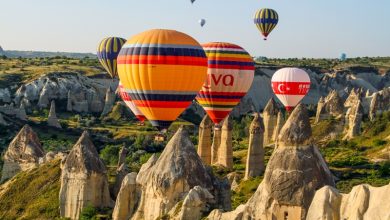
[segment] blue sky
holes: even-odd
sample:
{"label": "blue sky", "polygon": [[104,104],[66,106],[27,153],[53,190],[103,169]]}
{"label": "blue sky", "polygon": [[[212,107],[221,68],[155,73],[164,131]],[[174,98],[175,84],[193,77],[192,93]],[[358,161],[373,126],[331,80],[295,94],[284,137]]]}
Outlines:
{"label": "blue sky", "polygon": [[[238,44],[246,49],[254,56],[281,57],[336,57],[342,52],[346,52],[349,57],[364,56],[390,56],[390,0],[377,0],[373,1],[363,0],[211,0],[197,0],[192,6],[189,0],[0,0],[0,44],[4,49],[79,52],[94,52],[99,41],[106,36],[119,36],[128,38],[137,33],[153,28],[164,28],[173,29],[187,33],[202,43],[213,41],[224,41]],[[271,34],[268,41],[263,41],[257,29],[253,23],[253,16],[256,10],[265,7],[274,8],[279,14],[279,24]],[[199,18],[207,18],[207,24],[202,29],[198,23]]]}

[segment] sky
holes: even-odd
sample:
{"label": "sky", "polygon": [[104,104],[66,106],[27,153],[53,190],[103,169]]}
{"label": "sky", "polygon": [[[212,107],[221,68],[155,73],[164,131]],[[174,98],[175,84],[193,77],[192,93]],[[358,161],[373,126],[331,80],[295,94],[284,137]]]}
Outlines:
{"label": "sky", "polygon": [[[263,56],[277,58],[301,57],[314,58],[327,58],[338,57],[340,53],[345,52],[348,57],[367,56],[390,56],[390,0],[384,0],[262,0],[198,0],[192,5],[189,0],[0,0],[0,46],[7,50],[61,51],[66,52],[89,52],[96,53],[96,47],[101,39],[108,36],[119,36],[127,39],[136,34],[154,28],[174,29],[188,34],[201,43],[216,41],[223,41],[237,44],[243,47],[253,56]],[[255,11],[263,7],[271,8],[277,11],[279,15],[279,23],[270,35],[268,41],[263,41],[262,37],[253,22],[253,18]],[[197,21],[202,18],[206,19],[207,23],[202,29]]]}

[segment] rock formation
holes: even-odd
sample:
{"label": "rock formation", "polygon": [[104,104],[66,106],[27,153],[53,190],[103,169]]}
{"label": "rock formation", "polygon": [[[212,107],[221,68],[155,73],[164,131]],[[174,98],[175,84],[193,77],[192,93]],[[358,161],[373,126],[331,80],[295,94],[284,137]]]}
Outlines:
{"label": "rock formation", "polygon": [[3,115],[0,113],[0,125],[7,126],[8,124],[4,119]]}
{"label": "rock formation", "polygon": [[385,111],[389,111],[390,109],[390,87],[388,88],[386,88],[374,94],[371,101],[369,109],[369,116],[370,120],[374,120],[376,115],[380,114]]}
{"label": "rock formation", "polygon": [[50,109],[47,122],[49,126],[57,128],[62,128],[60,124],[56,115],[56,112],[55,101],[53,100],[52,99]]}
{"label": "rock formation", "polygon": [[242,177],[239,173],[233,172],[232,172],[228,174],[227,173],[226,177],[228,180],[230,184],[232,192],[233,191],[234,191],[239,187],[239,183],[242,178]]}
{"label": "rock formation", "polygon": [[116,173],[115,182],[111,191],[112,198],[116,198],[120,189],[122,182],[125,177],[129,172],[129,169],[125,163],[123,163],[116,171]]}
{"label": "rock formation", "polygon": [[280,131],[282,128],[285,122],[284,116],[282,112],[280,110],[278,113],[276,126],[274,130],[273,136],[273,140],[277,140],[277,139],[279,135]]}
{"label": "rock formation", "polygon": [[274,142],[273,141],[272,137],[277,124],[277,121],[278,109],[276,105],[276,103],[272,97],[268,102],[266,106],[263,111],[264,129],[265,127],[264,134],[264,144],[267,145]]}
{"label": "rock formation", "polygon": [[230,207],[230,189],[229,184],[221,184],[204,165],[197,153],[194,146],[190,140],[188,134],[182,126],[172,138],[167,145],[159,158],[152,156],[141,168],[137,177],[137,182],[141,187],[142,193],[141,198],[137,212],[133,215],[132,219],[155,219],[169,213],[172,208],[180,201],[182,201],[185,197],[194,187],[199,186],[211,193],[214,198],[213,203],[205,205],[208,207],[217,207],[227,209]]}
{"label": "rock formation", "polygon": [[89,136],[90,135],[85,130],[66,158],[62,166],[61,183],[61,187],[59,195],[60,207],[60,213],[62,217],[66,217],[72,219],[79,219],[79,215],[84,207],[90,204],[96,208],[110,207],[112,203],[110,196],[106,169],[103,163],[99,157],[98,153]]}
{"label": "rock formation", "polygon": [[197,151],[199,156],[205,164],[210,165],[211,163],[211,133],[213,125],[213,123],[207,114],[206,114],[203,119],[199,126],[199,138]]}
{"label": "rock formation", "polygon": [[71,112],[73,110],[72,106],[73,108],[72,99],[72,93],[70,89],[67,94],[67,111]]}
{"label": "rock formation", "polygon": [[264,127],[262,119],[258,112],[256,113],[254,118],[250,126],[249,133],[250,133],[248,150],[246,164],[245,179],[252,177],[260,176],[264,171],[264,152],[263,143]]}
{"label": "rock formation", "polygon": [[349,108],[353,106],[359,101],[361,100],[361,94],[358,92],[354,90],[356,89],[352,89],[348,97],[344,103],[344,107],[347,108]]}
{"label": "rock formation", "polygon": [[360,99],[359,101],[350,107],[347,112],[345,117],[346,127],[345,126],[346,133],[344,137],[344,139],[350,139],[360,134],[361,128],[361,124],[363,116],[363,108],[361,105]]}
{"label": "rock formation", "polygon": [[20,120],[27,121],[27,116],[26,111],[24,107],[24,106],[21,105],[19,109],[19,111],[17,111],[16,117],[20,119]]}
{"label": "rock formation", "polygon": [[255,193],[243,207],[241,206],[232,212],[226,213],[222,213],[215,211],[209,214],[209,219],[227,219],[226,216],[230,219],[236,219],[240,216],[243,216],[238,219],[259,219],[263,220],[272,219],[305,219],[307,212],[315,193],[315,191],[325,185],[335,186],[333,177],[319,151],[311,142],[311,130],[309,118],[306,108],[300,103],[293,111],[283,127],[277,141],[277,145],[268,163],[263,180]]}
{"label": "rock formation", "polygon": [[229,116],[224,119],[222,127],[221,139],[221,143],[218,152],[218,165],[231,169],[233,168],[233,154],[232,139],[233,125],[232,120]]}
{"label": "rock formation", "polygon": [[170,215],[170,219],[177,220],[186,220],[193,219],[195,220],[202,219],[203,214],[208,211],[207,203],[208,204],[213,203],[214,196],[206,189],[203,188],[199,186],[195,186],[194,188],[190,190],[186,197],[184,199],[181,208],[179,212],[177,212],[178,207],[180,203],[176,204],[176,206],[171,210]]}
{"label": "rock formation", "polygon": [[219,124],[218,126],[214,126],[213,139],[211,149],[211,164],[213,165],[218,163],[218,159],[220,146],[221,144],[221,138],[222,130]]}
{"label": "rock formation", "polygon": [[134,213],[135,212],[138,205],[140,194],[140,192],[137,186],[136,179],[137,175],[138,174],[133,172],[126,175],[123,180],[116,200],[115,205],[112,216],[113,220],[127,220],[131,218],[131,217]]}
{"label": "rock formation", "polygon": [[11,178],[19,172],[31,169],[37,166],[39,162],[39,158],[44,156],[45,154],[40,143],[40,141],[37,135],[27,123],[19,132],[12,141],[4,155],[3,161],[4,161],[1,179],[0,182],[2,182],[10,178]]}
{"label": "rock formation", "polygon": [[114,105],[115,99],[115,94],[111,89],[111,87],[109,87],[106,92],[104,108],[102,113],[101,116],[104,116],[108,114],[112,109]]}
{"label": "rock formation", "polygon": [[328,219],[336,220],[353,219],[369,220],[374,219],[390,219],[390,184],[382,187],[373,187],[366,184],[353,187],[352,191],[348,194],[342,194],[332,187],[329,186],[325,186],[317,191],[308,212],[307,220]]}
{"label": "rock formation", "polygon": [[316,121],[314,122],[318,123],[320,119],[328,119],[332,117],[339,118],[343,116],[344,114],[344,106],[343,101],[337,92],[338,91],[332,90],[325,99],[319,101],[317,108]]}
{"label": "rock formation", "polygon": [[118,164],[117,165],[118,168],[123,164],[126,162],[126,158],[128,153],[128,149],[127,151],[126,147],[124,143],[119,152]]}

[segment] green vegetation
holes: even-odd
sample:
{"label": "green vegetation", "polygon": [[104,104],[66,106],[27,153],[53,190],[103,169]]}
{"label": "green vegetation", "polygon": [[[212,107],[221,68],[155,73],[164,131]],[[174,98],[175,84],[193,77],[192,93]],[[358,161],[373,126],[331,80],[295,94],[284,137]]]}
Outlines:
{"label": "green vegetation", "polygon": [[60,187],[60,177],[61,173],[60,168],[60,161],[57,160],[42,166],[38,170],[36,167],[33,171],[19,173],[5,189],[0,189],[0,219],[45,219],[54,219],[59,217],[59,199],[58,199]]}
{"label": "green vegetation", "polygon": [[245,204],[257,189],[263,178],[261,175],[260,177],[252,178],[248,180],[245,180],[241,181],[239,185],[235,191],[232,191],[232,207],[233,209],[237,208],[240,204]]}

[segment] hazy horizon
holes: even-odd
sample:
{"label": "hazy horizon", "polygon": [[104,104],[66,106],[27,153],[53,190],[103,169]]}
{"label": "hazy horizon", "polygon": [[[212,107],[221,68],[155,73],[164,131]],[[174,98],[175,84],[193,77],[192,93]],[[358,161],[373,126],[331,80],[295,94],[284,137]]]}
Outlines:
{"label": "hazy horizon", "polygon": [[[0,45],[5,50],[40,51],[57,52],[96,53],[96,47],[100,40],[107,36],[118,36],[128,39],[133,35],[152,28],[161,28],[174,29],[189,34],[201,43],[213,41],[224,41],[238,44],[246,49],[253,56],[263,56],[275,58],[337,58],[341,52],[346,52],[348,57],[365,57],[390,56],[390,30],[382,25],[390,20],[390,14],[385,11],[390,8],[390,1],[378,0],[375,4],[362,0],[347,0],[342,2],[334,0],[323,2],[313,2],[309,0],[302,0],[288,3],[279,1],[267,2],[263,1],[249,0],[245,3],[231,0],[213,0],[209,2],[198,0],[192,5],[189,0],[172,0],[168,2],[163,0],[126,1],[122,0],[106,2],[101,0],[86,0],[82,2],[72,0],[64,2],[44,0],[26,1],[18,0],[10,1],[0,0],[2,11],[0,15]],[[279,24],[270,35],[268,41],[263,41],[258,30],[253,23],[253,16],[256,10],[265,7],[274,8],[279,14]],[[208,23],[202,28],[198,25],[199,18],[205,18]]]}

